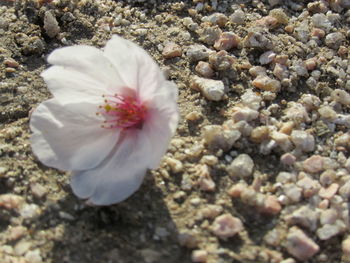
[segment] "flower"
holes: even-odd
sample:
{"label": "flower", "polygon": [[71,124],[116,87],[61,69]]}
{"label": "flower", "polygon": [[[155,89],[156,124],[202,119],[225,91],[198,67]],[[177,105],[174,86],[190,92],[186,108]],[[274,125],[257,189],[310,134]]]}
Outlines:
{"label": "flower", "polygon": [[74,194],[94,205],[107,205],[123,201],[139,188],[148,169],[156,168],[166,151],[171,137],[175,131],[178,123],[177,88],[172,82],[166,81],[159,67],[146,52],[135,44],[118,36],[114,36],[107,43],[103,51],[93,47],[81,45],[61,48],[54,51],[48,56],[48,62],[53,65],[41,74],[54,98],[42,102],[31,115],[30,126],[32,131],[31,142],[33,152],[44,165],[63,170],[72,171],[71,186]]}

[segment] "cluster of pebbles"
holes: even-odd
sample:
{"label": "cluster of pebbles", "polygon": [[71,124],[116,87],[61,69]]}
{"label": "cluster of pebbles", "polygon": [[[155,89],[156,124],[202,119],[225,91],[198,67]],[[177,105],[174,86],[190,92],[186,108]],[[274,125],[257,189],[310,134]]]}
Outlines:
{"label": "cluster of pebbles", "polygon": [[[191,254],[184,262],[254,262],[285,263],[308,262],[350,262],[349,201],[350,195],[350,0],[292,1],[271,0],[265,1],[218,1],[214,0],[162,1],[73,1],[49,1],[37,1],[0,7],[0,28],[3,32],[16,29],[13,38],[16,44],[0,50],[4,82],[0,87],[5,93],[0,98],[1,107],[6,125],[2,125],[0,152],[8,159],[0,165],[0,174],[8,187],[0,197],[0,209],[13,212],[18,216],[0,236],[0,255],[7,259],[3,262],[50,262],[50,252],[40,250],[40,245],[32,245],[25,236],[32,230],[30,222],[40,215],[47,203],[34,200],[56,199],[59,194],[44,184],[42,178],[25,183],[14,179],[15,172],[11,171],[9,158],[17,151],[29,151],[27,119],[17,112],[21,101],[15,98],[7,100],[12,88],[19,94],[32,93],[27,103],[33,107],[48,94],[35,90],[37,85],[43,87],[38,77],[45,64],[43,60],[34,71],[24,65],[28,57],[42,58],[54,48],[79,43],[102,46],[112,34],[119,34],[140,44],[161,64],[165,75],[179,85],[179,106],[182,118],[179,128],[159,169],[152,172],[157,186],[162,192],[165,204],[176,227],[176,233],[170,234],[166,224],[156,227],[155,241],[166,240],[168,235],[176,236],[173,246],[181,246],[183,255],[188,249]],[[160,262],[156,252],[142,254],[144,262]],[[30,80],[39,81],[33,88],[11,83],[10,77],[21,83]],[[61,220],[79,220],[77,213],[72,215],[59,211]],[[34,166],[32,157],[26,164],[43,176],[44,167]],[[13,185],[27,190],[10,190]],[[11,23],[25,25],[20,28],[12,27]],[[150,212],[151,217],[157,217],[157,211]],[[30,78],[23,74],[34,73]],[[18,147],[18,135],[22,137]],[[169,259],[161,262],[176,262]],[[61,172],[50,170],[53,174]]]}

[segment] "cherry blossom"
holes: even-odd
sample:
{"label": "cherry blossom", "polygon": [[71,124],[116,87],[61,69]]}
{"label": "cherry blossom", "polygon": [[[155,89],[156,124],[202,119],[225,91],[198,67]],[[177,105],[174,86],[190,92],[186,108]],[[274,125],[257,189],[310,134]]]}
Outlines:
{"label": "cherry blossom", "polygon": [[33,151],[40,161],[47,166],[72,172],[71,187],[75,194],[89,203],[97,205],[108,205],[123,201],[139,188],[148,169],[156,168],[167,149],[170,139],[174,133],[178,124],[177,91],[176,85],[165,79],[160,69],[147,52],[135,44],[118,36],[114,36],[107,43],[103,51],[94,47],[80,45],[56,49],[48,56],[48,62],[52,65],[41,74],[54,98],[43,102],[32,112],[30,123],[32,132],[31,143]]}

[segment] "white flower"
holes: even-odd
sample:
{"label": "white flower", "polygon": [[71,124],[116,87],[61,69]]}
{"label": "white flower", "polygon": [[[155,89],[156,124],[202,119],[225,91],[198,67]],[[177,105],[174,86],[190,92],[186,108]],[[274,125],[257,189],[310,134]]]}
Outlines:
{"label": "white flower", "polygon": [[32,114],[30,124],[32,132],[31,143],[34,154],[46,165],[58,169],[72,171],[71,187],[76,195],[95,205],[108,205],[124,200],[137,190],[141,184],[147,169],[156,168],[167,149],[169,141],[178,124],[177,87],[165,79],[160,69],[148,54],[141,48],[129,41],[115,35],[107,43],[103,51],[93,47],[81,45],[56,49],[47,59],[52,66],[41,74],[54,97],[39,105]]}

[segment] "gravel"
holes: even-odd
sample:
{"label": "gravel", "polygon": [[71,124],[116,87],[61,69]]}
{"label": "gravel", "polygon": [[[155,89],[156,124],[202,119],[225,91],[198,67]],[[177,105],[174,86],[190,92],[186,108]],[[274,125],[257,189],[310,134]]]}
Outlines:
{"label": "gravel", "polygon": [[[92,263],[99,262],[123,263],[142,262],[243,262],[289,263],[350,262],[349,204],[350,190],[350,125],[349,0],[331,1],[216,1],[104,0],[98,1],[30,0],[26,1],[6,1],[0,7],[0,226],[0,254],[2,263],[23,262],[39,263],[62,262]],[[167,77],[178,85],[181,120],[177,131],[159,168],[151,171],[139,191],[122,203],[108,207],[90,207],[74,197],[69,186],[69,174],[42,166],[32,154],[29,139],[30,132],[28,122],[32,109],[51,96],[39,74],[48,66],[46,58],[55,48],[79,44],[103,47],[112,34],[118,34],[142,46],[159,64]]]}

